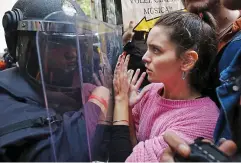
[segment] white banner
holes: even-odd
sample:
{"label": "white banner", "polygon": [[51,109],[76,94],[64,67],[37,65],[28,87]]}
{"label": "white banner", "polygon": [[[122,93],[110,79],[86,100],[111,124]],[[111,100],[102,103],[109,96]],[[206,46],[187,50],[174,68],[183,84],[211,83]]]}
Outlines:
{"label": "white banner", "polygon": [[2,4],[0,6],[0,21],[1,19],[0,26],[0,57],[2,57],[3,52],[4,54],[4,49],[8,47],[7,46],[5,40],[5,35],[4,30],[2,24],[2,19],[6,11],[11,10],[13,6],[16,2],[18,0],[4,0],[4,2],[2,1],[1,0]]}
{"label": "white banner", "polygon": [[149,31],[150,27],[152,27],[156,20],[162,15],[172,11],[180,10],[184,8],[182,3],[181,0],[122,0],[122,7],[123,23],[125,30],[128,26],[130,21],[133,21],[136,26],[134,29],[136,31]]}

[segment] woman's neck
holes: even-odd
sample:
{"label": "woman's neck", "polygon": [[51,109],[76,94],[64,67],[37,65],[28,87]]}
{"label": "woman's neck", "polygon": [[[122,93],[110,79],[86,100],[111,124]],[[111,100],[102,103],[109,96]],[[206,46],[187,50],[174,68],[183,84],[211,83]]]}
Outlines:
{"label": "woman's neck", "polygon": [[186,84],[186,82],[183,82],[177,85],[164,85],[164,88],[162,92],[160,92],[160,95],[165,98],[167,99],[178,100],[190,100],[195,99],[199,97],[201,97],[201,93],[196,91],[196,90],[191,88],[189,84]]}

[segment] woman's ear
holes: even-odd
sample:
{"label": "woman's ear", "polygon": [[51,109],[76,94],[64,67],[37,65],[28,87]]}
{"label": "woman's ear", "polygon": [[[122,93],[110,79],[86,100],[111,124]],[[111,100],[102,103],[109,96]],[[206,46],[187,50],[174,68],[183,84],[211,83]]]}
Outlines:
{"label": "woman's ear", "polygon": [[186,54],[182,55],[181,60],[182,58],[181,70],[185,72],[189,71],[194,68],[196,61],[197,63],[198,57],[198,55],[196,51],[190,50],[192,51],[188,51],[184,53]]}

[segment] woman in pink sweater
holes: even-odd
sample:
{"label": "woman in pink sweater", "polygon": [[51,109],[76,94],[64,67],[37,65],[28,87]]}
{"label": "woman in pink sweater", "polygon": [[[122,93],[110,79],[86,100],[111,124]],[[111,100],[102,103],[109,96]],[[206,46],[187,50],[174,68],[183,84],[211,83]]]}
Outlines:
{"label": "woman in pink sweater", "polygon": [[[131,140],[134,147],[132,152],[126,161],[143,162],[147,161],[154,162],[158,162],[165,148],[168,146],[163,139],[163,134],[167,131],[172,131],[188,142],[192,142],[196,137],[212,138],[212,134],[216,123],[219,112],[217,107],[213,101],[205,95],[204,90],[209,87],[206,85],[211,64],[213,59],[216,54],[217,44],[215,32],[212,25],[209,25],[212,19],[207,15],[203,16],[203,20],[195,14],[179,11],[162,15],[150,32],[147,41],[148,50],[143,57],[147,70],[148,80],[153,83],[146,87],[139,93],[139,88],[146,74],[144,72],[138,80],[139,73],[138,69],[133,77],[134,72],[130,70],[128,71],[117,71],[114,78],[118,80],[118,76],[131,76],[130,82],[129,101],[129,106],[132,112],[132,116],[127,117],[129,110],[125,107],[117,113],[115,109],[115,113],[119,117],[115,119],[115,125],[126,125],[130,126]],[[122,56],[121,62],[125,62],[125,57]],[[114,86],[123,83],[114,83]],[[117,99],[120,101],[123,99]]]}

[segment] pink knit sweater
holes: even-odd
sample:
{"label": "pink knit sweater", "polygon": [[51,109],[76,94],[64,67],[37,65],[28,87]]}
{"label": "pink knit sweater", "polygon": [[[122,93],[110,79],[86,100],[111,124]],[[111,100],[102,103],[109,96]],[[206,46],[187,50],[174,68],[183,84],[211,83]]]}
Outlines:
{"label": "pink knit sweater", "polygon": [[159,90],[163,88],[163,84],[152,84],[151,88],[137,105],[132,109],[133,119],[135,124],[136,130],[136,135],[139,142],[134,148],[132,154],[127,158],[126,162],[159,162],[161,156],[165,148],[168,146],[163,139],[163,134],[167,131],[173,131],[183,139],[189,143],[193,142],[194,139],[198,137],[203,137],[208,139],[212,139],[213,132],[218,116],[219,112],[217,107],[213,101],[209,97],[192,100],[169,100],[163,98],[158,94]]}

